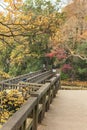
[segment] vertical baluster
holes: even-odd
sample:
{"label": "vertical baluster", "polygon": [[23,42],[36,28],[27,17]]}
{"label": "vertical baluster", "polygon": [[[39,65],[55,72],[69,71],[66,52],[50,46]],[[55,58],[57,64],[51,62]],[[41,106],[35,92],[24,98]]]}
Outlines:
{"label": "vertical baluster", "polygon": [[32,130],[37,130],[38,120],[38,103],[33,110],[33,126]]}

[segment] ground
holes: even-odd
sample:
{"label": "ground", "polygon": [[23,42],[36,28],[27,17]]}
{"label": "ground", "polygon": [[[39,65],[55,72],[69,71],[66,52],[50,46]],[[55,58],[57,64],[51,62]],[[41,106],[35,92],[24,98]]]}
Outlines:
{"label": "ground", "polygon": [[40,126],[39,124],[38,130],[87,130],[87,100],[86,102],[87,96],[87,90],[60,90],[57,95],[57,96],[54,100],[50,107],[50,109],[46,114],[44,119],[41,124]]}

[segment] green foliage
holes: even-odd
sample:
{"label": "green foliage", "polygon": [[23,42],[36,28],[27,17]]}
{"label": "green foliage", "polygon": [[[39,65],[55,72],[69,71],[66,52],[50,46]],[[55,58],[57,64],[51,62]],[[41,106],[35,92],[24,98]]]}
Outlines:
{"label": "green foliage", "polygon": [[52,3],[52,1],[50,0],[49,1],[45,0],[26,0],[24,8],[24,10],[29,11],[27,10],[31,10],[37,14],[49,14],[57,10],[59,10],[59,5],[58,7],[60,0],[54,0],[56,1]]}
{"label": "green foliage", "polygon": [[70,78],[73,80],[85,80],[83,81],[87,80],[87,64],[85,60],[84,61],[76,57],[73,57],[69,59],[68,58],[66,62],[71,64],[73,68],[70,74]]}
{"label": "green foliage", "polygon": [[82,74],[87,72],[87,68],[83,68],[82,70],[82,68],[78,68],[79,75],[80,74]]}
{"label": "green foliage", "polygon": [[68,79],[69,77],[69,75],[65,73],[61,72],[61,79],[64,80]]}
{"label": "green foliage", "polygon": [[83,42],[80,44],[78,44],[77,51],[78,53],[82,55],[82,56],[87,55],[87,42]]}
{"label": "green foliage", "polygon": [[79,67],[77,71],[78,76],[79,80],[87,80],[87,68],[81,68]]}
{"label": "green foliage", "polygon": [[1,63],[0,61],[0,67],[2,70],[3,71],[7,73],[8,71],[9,73],[9,66],[10,62],[9,64],[10,60],[9,62],[10,58],[11,48],[7,45],[5,44],[4,46],[3,43],[0,43],[0,59]]}
{"label": "green foliage", "polygon": [[[50,0],[26,0],[22,6],[22,1],[18,3],[20,3],[20,6],[16,1],[16,6],[20,8],[21,10],[22,11],[15,10],[12,1],[7,1],[9,2],[9,6],[12,5],[11,9],[12,11],[5,16],[3,21],[3,14],[1,14],[0,18],[2,19],[2,23],[4,23],[5,24],[0,24],[1,32],[1,34],[7,35],[7,31],[8,33],[9,38],[4,36],[4,37],[1,36],[2,40],[0,40],[0,69],[5,72],[10,74],[10,75],[14,76],[37,70],[42,68],[43,64],[47,64],[45,65],[51,69],[55,62],[55,58],[49,58],[45,57],[47,52],[48,53],[54,50],[51,49],[53,48],[59,50],[58,48],[59,44],[61,49],[64,45],[64,50],[67,56],[69,56],[68,60],[66,60],[67,58],[66,56],[63,61],[58,61],[58,64],[60,64],[60,66],[65,63],[66,64],[70,63],[73,67],[73,71],[67,74],[62,73],[62,78],[65,79],[71,76],[72,77],[82,79],[86,79],[87,74],[85,74],[87,66],[86,62],[81,60],[81,62],[79,58],[74,57],[74,55],[79,55],[84,58],[87,54],[87,42],[83,41],[80,45],[79,42],[76,37],[76,41],[74,43],[73,41],[73,37],[67,37],[66,42],[60,40],[63,40],[62,31],[65,28],[61,26],[67,21],[67,19],[65,19],[65,15],[67,14],[58,12],[59,10],[59,4],[60,0],[55,0],[55,3]],[[72,36],[73,31],[71,31],[70,34]],[[12,16],[14,16],[14,22],[12,18]],[[11,25],[6,24],[6,23],[10,23]],[[59,56],[61,57],[61,53]],[[67,26],[66,29],[68,29]],[[69,31],[64,31],[67,32]]]}

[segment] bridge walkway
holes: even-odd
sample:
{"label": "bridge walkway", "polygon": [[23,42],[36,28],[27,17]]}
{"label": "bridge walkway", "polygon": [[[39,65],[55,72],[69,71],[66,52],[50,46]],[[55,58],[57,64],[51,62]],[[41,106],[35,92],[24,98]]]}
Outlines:
{"label": "bridge walkway", "polygon": [[40,126],[39,124],[38,130],[87,130],[87,91],[85,90],[59,90],[57,95],[53,102],[52,103],[50,107],[50,109],[45,115],[45,117],[42,122]]}

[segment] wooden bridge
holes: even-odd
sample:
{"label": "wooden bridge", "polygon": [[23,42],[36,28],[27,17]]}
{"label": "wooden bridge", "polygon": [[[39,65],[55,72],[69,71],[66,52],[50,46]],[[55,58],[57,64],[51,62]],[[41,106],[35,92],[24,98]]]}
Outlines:
{"label": "wooden bridge", "polygon": [[[27,102],[11,117],[9,119],[3,126],[0,130],[54,130],[87,130],[87,122],[86,124],[87,118],[87,103],[83,101],[87,99],[87,96],[86,91],[80,90],[79,91],[75,90],[59,90],[60,86],[60,75],[58,74],[56,75],[51,72],[53,71],[47,71],[42,73],[41,71],[37,72],[31,76],[27,75],[29,77],[25,78],[21,77],[27,81],[23,82],[18,82],[18,81],[22,81],[17,78],[17,81],[16,80],[12,80],[4,82],[4,81],[0,83],[2,86],[1,90],[8,89],[17,89],[21,90],[21,88],[25,86],[26,87],[27,85],[30,89],[28,93],[31,95]],[[57,92],[58,90],[58,94]]]}
{"label": "wooden bridge", "polygon": [[26,103],[14,114],[13,115],[7,122],[8,123],[5,123],[1,129],[2,130],[37,130],[38,126],[38,123],[42,123],[41,122],[44,117],[45,113],[46,110],[47,112],[53,99],[56,95],[58,88],[59,90],[60,82],[60,75],[56,75],[50,70],[45,72],[38,71],[40,72],[36,72],[31,75],[32,74],[28,74],[26,78],[26,75],[22,76],[21,76],[7,80],[3,81],[0,83],[1,89],[1,91],[6,90],[16,89],[20,91],[21,92],[22,87],[29,87],[29,90],[27,92],[30,96]]}

